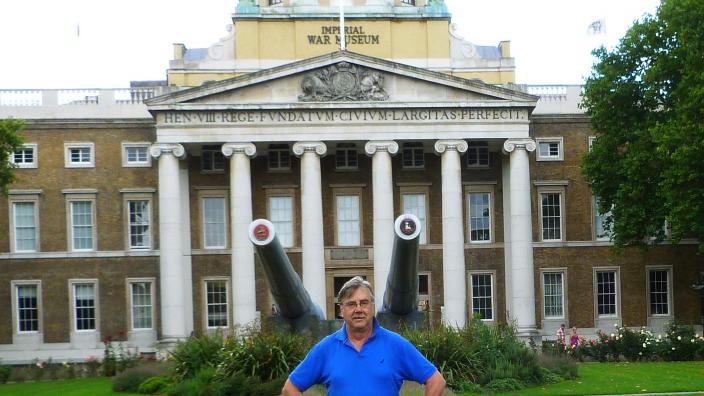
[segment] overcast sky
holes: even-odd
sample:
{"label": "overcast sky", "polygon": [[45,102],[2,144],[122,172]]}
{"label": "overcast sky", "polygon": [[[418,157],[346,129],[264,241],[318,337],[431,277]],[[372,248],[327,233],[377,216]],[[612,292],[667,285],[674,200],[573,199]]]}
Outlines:
{"label": "overcast sky", "polygon": [[[0,89],[33,88],[111,88],[128,87],[131,80],[164,80],[169,60],[173,57],[172,43],[184,43],[188,48],[208,47],[226,34],[225,28],[238,0],[0,0]],[[460,35],[477,45],[497,45],[500,40],[511,40],[511,54],[516,60],[517,82],[528,84],[580,84],[589,73],[592,64],[591,49],[601,44],[613,46],[633,22],[645,13],[654,13],[660,1],[654,0],[446,0]],[[596,20],[604,21],[605,34],[590,34],[587,27]]]}

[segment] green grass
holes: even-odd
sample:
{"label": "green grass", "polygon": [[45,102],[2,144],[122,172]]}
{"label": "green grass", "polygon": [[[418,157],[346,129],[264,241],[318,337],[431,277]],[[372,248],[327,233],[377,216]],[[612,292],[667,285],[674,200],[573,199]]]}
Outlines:
{"label": "green grass", "polygon": [[519,391],[500,394],[504,395],[585,395],[655,393],[662,392],[700,391],[704,390],[704,361],[695,362],[665,362],[643,363],[583,363],[579,365],[579,372],[580,378],[560,383],[529,388]]}
{"label": "green grass", "polygon": [[135,393],[115,392],[111,391],[112,383],[112,378],[92,378],[33,382],[6,384],[0,385],[0,395],[7,396],[51,395],[72,396],[91,396],[114,395],[121,395],[126,396],[139,394]]}

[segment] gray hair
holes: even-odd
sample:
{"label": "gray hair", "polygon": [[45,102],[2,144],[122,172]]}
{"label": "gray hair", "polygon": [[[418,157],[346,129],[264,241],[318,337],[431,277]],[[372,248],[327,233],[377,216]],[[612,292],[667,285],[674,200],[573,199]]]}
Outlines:
{"label": "gray hair", "polygon": [[372,302],[374,301],[374,297],[372,285],[361,277],[359,276],[355,276],[344,284],[340,290],[337,297],[338,302],[342,302],[342,300],[348,297],[361,287],[365,287],[368,289]]}

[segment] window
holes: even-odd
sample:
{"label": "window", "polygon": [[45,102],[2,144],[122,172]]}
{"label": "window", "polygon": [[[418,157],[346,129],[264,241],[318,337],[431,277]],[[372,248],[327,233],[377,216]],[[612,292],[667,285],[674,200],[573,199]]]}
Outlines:
{"label": "window", "polygon": [[269,170],[289,170],[291,165],[290,162],[290,153],[288,144],[270,144],[268,150],[268,164]]}
{"label": "window", "polygon": [[563,140],[562,136],[557,138],[537,138],[536,140],[538,145],[537,150],[536,160],[541,161],[561,161],[564,159],[563,150]]}
{"label": "window", "polygon": [[409,194],[402,194],[401,197],[402,214],[413,214],[420,220],[421,226],[421,231],[419,237],[419,244],[427,244],[426,232],[427,228],[426,215],[426,195],[421,193],[415,194],[407,193]]}
{"label": "window", "polygon": [[597,308],[597,316],[618,316],[617,285],[618,279],[617,272],[609,270],[610,271],[596,271],[596,286]]}
{"label": "window", "polygon": [[128,221],[129,243],[129,249],[151,249],[151,238],[150,223],[151,221],[149,200],[127,200]]}
{"label": "window", "polygon": [[430,272],[423,272],[418,274],[418,294],[419,310],[423,312],[429,312],[431,309],[431,303],[430,280]]}
{"label": "window", "polygon": [[10,162],[14,164],[17,168],[38,168],[37,153],[37,144],[23,144],[21,148],[13,153],[10,157]]}
{"label": "window", "polygon": [[94,143],[65,143],[65,167],[70,168],[91,168],[95,166],[94,149]]}
{"label": "window", "polygon": [[337,237],[337,246],[360,246],[360,208],[358,195],[336,195],[336,202]]}
{"label": "window", "polygon": [[401,0],[401,3],[411,5],[415,5],[415,0]]}
{"label": "window", "polygon": [[153,306],[152,289],[153,281],[134,281],[129,283],[131,307],[131,321],[133,330],[140,330],[153,329]]}
{"label": "window", "polygon": [[671,314],[670,310],[671,270],[670,268],[652,268],[648,270],[648,286],[649,312],[650,316],[670,316]]}
{"label": "window", "polygon": [[148,152],[149,147],[149,143],[122,143],[122,167],[151,167],[151,157]]}
{"label": "window", "polygon": [[203,243],[204,248],[226,248],[226,203],[225,197],[202,197]]}
{"label": "window", "polygon": [[540,194],[541,231],[541,237],[543,241],[557,241],[562,240],[562,223],[561,208],[562,194],[558,192],[544,192]]}
{"label": "window", "polygon": [[205,283],[206,307],[207,317],[207,328],[228,327],[228,289],[226,280],[206,280]]}
{"label": "window", "polygon": [[74,322],[75,330],[77,331],[96,330],[96,285],[93,283],[73,283],[73,292]]}
{"label": "window", "polygon": [[16,321],[18,333],[32,333],[40,331],[40,314],[39,298],[40,294],[38,282],[31,284],[15,284],[16,300]]}
{"label": "window", "polygon": [[492,274],[487,273],[471,274],[471,291],[472,309],[473,313],[478,314],[482,320],[489,321],[494,320],[493,303],[493,299]]}
{"label": "window", "polygon": [[544,318],[551,319],[564,318],[564,285],[563,272],[543,272],[543,306]]}
{"label": "window", "polygon": [[404,142],[402,150],[402,164],[403,168],[424,168],[424,153],[423,144],[420,142]]}
{"label": "window", "polygon": [[14,252],[37,252],[37,235],[38,237],[36,201],[22,201],[20,202],[12,202],[12,223],[14,248]]}
{"label": "window", "polygon": [[605,229],[605,224],[606,218],[612,215],[610,211],[603,214],[599,214],[599,197],[595,196],[593,200],[594,206],[593,205],[594,221],[594,232],[595,240],[600,241],[608,241],[611,239],[608,230]]}
{"label": "window", "polygon": [[92,201],[69,201],[70,209],[70,230],[71,246],[73,251],[87,251],[94,250],[94,228],[93,224],[94,218]]}
{"label": "window", "polygon": [[469,214],[468,218],[469,238],[470,243],[486,243],[491,242],[492,238],[491,233],[491,214],[492,210],[491,205],[491,192],[470,192],[468,195],[468,206]]}
{"label": "window", "polygon": [[489,167],[489,151],[487,142],[468,142],[467,159],[467,167]]}
{"label": "window", "polygon": [[223,154],[220,146],[214,145],[208,145],[202,147],[201,158],[201,170],[205,172],[223,172],[225,169],[225,158]]}
{"label": "window", "polygon": [[356,144],[352,143],[338,143],[336,149],[335,164],[336,162],[336,169],[358,169],[358,155],[357,151]]}
{"label": "window", "polygon": [[282,0],[269,0],[269,5],[274,5],[281,4],[282,2]]}
{"label": "window", "polygon": [[276,235],[283,247],[291,247],[294,245],[293,234],[293,196],[271,196],[269,199],[269,219],[274,224]]}

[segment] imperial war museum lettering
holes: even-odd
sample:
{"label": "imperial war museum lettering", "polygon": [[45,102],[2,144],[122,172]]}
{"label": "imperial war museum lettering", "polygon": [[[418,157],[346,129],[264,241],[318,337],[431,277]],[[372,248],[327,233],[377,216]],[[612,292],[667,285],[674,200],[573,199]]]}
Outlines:
{"label": "imperial war museum lettering", "polygon": [[[363,26],[345,26],[344,29],[346,44],[366,44],[377,45],[380,43],[378,34],[367,34],[365,31]],[[307,37],[310,45],[340,44],[340,26],[322,26],[320,35],[308,35]]]}

